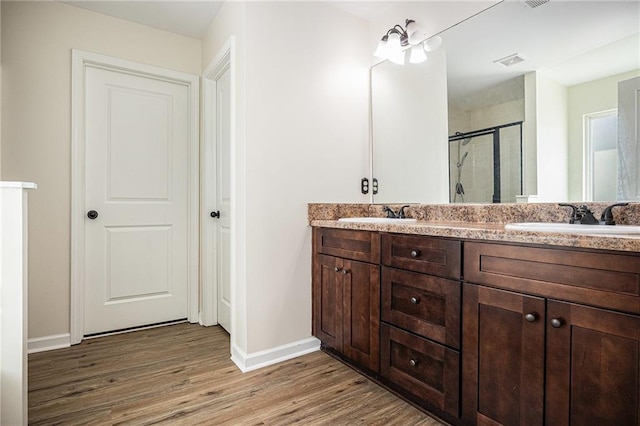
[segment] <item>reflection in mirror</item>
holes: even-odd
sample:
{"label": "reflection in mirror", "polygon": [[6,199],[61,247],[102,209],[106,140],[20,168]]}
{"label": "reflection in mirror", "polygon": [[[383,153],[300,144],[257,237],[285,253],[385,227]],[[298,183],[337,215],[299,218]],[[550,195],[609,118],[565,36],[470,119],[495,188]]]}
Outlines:
{"label": "reflection in mirror", "polygon": [[446,99],[446,68],[445,57],[442,52],[437,51],[429,53],[429,60],[421,64],[399,65],[386,60],[371,69],[371,102],[372,131],[376,141],[372,147],[373,169],[373,177],[378,181],[378,193],[374,196],[377,203],[397,203],[400,199],[404,203],[418,203],[428,200],[438,203],[448,202],[447,165],[447,145],[439,141],[446,141],[447,136]]}
{"label": "reflection in mirror", "polygon": [[522,121],[465,133],[459,133],[449,137],[450,203],[489,203],[516,202],[516,197],[522,194]]}
{"label": "reflection in mirror", "polygon": [[[550,1],[533,8],[523,2],[507,0],[441,33],[443,43],[440,49],[446,57],[447,89],[446,105],[433,106],[422,116],[432,116],[435,107],[443,107],[447,111],[446,134],[450,136],[522,121],[522,199],[534,199],[538,201],[611,201],[615,199],[635,199],[640,196],[640,175],[637,170],[640,159],[637,140],[638,128],[625,129],[625,141],[616,151],[611,150],[611,140],[598,140],[600,132],[593,129],[589,139],[586,119],[613,111],[618,116],[618,84],[640,77],[640,38],[638,34],[640,17],[640,1]],[[383,136],[396,133],[396,123],[390,120],[381,120],[373,114],[372,156],[374,177],[383,168],[387,174],[406,176],[401,194],[380,193],[373,202],[442,202],[442,198],[433,199],[431,194],[412,193],[412,184],[423,180],[411,178],[419,165],[435,170],[440,157],[407,150],[396,156],[376,156],[375,152],[388,152],[398,141]],[[430,145],[422,151],[438,153],[444,141],[439,133],[432,133],[429,125],[412,138]],[[457,146],[450,141],[450,153],[455,154],[452,172],[446,171],[446,198],[453,202],[457,180]],[[414,91],[405,90],[387,94],[384,103],[402,105],[426,83],[426,78],[414,86]],[[466,202],[471,201],[470,183],[465,183],[464,175],[474,152],[469,152],[461,172]],[[382,64],[372,68],[372,110],[377,109],[376,79]],[[394,69],[395,78],[402,82],[404,73],[411,73],[410,65]],[[611,179],[617,175],[617,196],[612,196]],[[460,150],[464,156],[464,148],[480,146],[470,142]],[[492,197],[485,198],[480,202],[493,202]],[[439,179],[431,175],[432,183]]]}

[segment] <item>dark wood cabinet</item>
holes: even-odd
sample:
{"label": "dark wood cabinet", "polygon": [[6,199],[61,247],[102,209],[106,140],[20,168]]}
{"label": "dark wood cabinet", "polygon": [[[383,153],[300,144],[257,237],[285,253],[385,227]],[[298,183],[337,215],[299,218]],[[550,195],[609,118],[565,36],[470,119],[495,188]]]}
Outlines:
{"label": "dark wood cabinet", "polygon": [[[332,349],[371,371],[377,372],[379,368],[379,329],[380,307],[380,265],[316,253],[313,260],[313,334],[322,341],[323,346]],[[340,240],[354,241],[353,231],[337,232],[339,230],[328,230],[331,236],[325,239],[331,241],[330,251],[353,257],[363,258],[363,248],[366,244],[360,236],[371,237],[365,232],[358,232],[355,239],[358,243],[356,251],[350,251],[348,243],[345,248],[339,245]],[[324,229],[316,230],[315,240],[325,237]]]}
{"label": "dark wood cabinet", "polygon": [[[463,420],[465,424],[520,425],[638,425],[640,416],[640,317],[638,313],[638,286],[640,282],[640,258],[632,255],[538,248],[470,242],[465,245],[465,280],[473,280],[484,285],[465,283],[463,287],[463,343],[462,394]],[[613,306],[632,314],[600,308]],[[555,300],[560,295],[567,301]],[[586,306],[573,301],[597,306]]]}
{"label": "dark wood cabinet", "polygon": [[439,238],[383,234],[381,254],[382,264],[381,300],[382,310],[380,365],[380,374],[384,379],[422,405],[448,421],[456,421],[460,413],[460,350],[461,242]]}
{"label": "dark wood cabinet", "polygon": [[327,228],[313,228],[313,332],[325,347],[389,388],[447,422],[457,425],[639,426],[640,416],[640,254],[480,241],[458,241],[446,238]]}
{"label": "dark wood cabinet", "polygon": [[543,423],[544,370],[545,354],[544,333],[545,299],[464,283],[463,298],[463,418],[467,424],[539,425]]}
{"label": "dark wood cabinet", "polygon": [[550,300],[547,309],[547,350],[546,425],[638,425],[640,416],[640,317],[581,305]]}

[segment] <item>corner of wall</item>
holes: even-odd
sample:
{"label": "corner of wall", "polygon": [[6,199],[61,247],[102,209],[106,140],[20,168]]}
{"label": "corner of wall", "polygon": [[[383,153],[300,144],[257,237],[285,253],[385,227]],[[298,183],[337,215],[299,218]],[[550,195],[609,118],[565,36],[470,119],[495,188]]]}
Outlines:
{"label": "corner of wall", "polygon": [[314,337],[301,340],[266,350],[248,354],[233,344],[231,350],[232,354],[231,359],[243,373],[255,370],[272,365],[307,354],[320,350],[320,341]]}

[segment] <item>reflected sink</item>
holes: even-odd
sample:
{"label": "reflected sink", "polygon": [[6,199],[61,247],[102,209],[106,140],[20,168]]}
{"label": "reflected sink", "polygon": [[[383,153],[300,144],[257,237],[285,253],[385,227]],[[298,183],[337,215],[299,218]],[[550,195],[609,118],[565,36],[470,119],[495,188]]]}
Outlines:
{"label": "reflected sink", "polygon": [[339,218],[338,221],[355,223],[392,224],[414,223],[417,222],[417,219],[409,218],[391,218],[369,217],[350,217],[348,218]]}
{"label": "reflected sink", "polygon": [[628,225],[589,225],[561,223],[550,223],[532,222],[530,223],[514,223],[505,225],[506,230],[541,232],[563,233],[570,234],[588,234],[625,235],[640,235],[640,226]]}

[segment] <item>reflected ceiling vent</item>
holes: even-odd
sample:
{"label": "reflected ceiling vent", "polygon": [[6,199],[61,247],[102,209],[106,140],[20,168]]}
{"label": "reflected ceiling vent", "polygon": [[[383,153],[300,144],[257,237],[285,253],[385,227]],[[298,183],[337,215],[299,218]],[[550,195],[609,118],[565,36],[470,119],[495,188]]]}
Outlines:
{"label": "reflected ceiling vent", "polygon": [[549,2],[551,0],[520,0],[520,2],[524,5],[528,6],[531,8],[535,8],[545,4]]}
{"label": "reflected ceiling vent", "polygon": [[505,57],[494,61],[492,61],[496,64],[497,64],[501,65],[505,67],[509,67],[525,61],[527,59],[524,55],[517,53]]}

